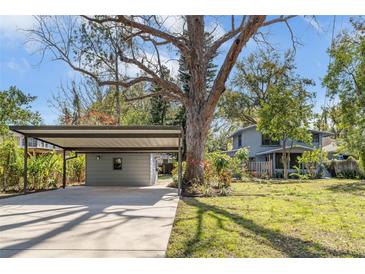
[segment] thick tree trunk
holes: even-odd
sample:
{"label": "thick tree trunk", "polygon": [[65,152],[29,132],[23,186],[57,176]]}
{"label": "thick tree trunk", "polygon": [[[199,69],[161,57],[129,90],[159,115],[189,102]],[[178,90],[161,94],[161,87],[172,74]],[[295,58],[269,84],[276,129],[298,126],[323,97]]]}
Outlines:
{"label": "thick tree trunk", "polygon": [[184,176],[185,183],[188,185],[192,183],[204,183],[204,168],[203,164],[204,158],[204,150],[209,128],[210,123],[211,119],[210,115],[205,114],[197,108],[187,108],[187,112],[186,135],[185,137],[186,141],[186,170]]}
{"label": "thick tree trunk", "polygon": [[188,102],[186,105],[186,169],[184,176],[184,180],[186,185],[194,183],[204,183],[204,169],[203,165],[204,155],[204,149],[212,116],[213,115],[206,110],[207,103],[206,99],[207,91],[206,81],[207,65],[207,61],[205,60],[204,49],[205,38],[204,37],[204,16],[188,16],[187,18],[188,36],[191,48],[190,56],[186,60],[186,64],[190,74],[189,87]]}

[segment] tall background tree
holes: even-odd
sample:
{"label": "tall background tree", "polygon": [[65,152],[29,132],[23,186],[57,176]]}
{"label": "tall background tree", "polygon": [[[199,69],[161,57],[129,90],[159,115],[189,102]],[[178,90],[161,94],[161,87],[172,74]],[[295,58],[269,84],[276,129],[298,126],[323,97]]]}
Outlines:
{"label": "tall background tree", "polygon": [[258,130],[264,135],[270,138],[274,141],[281,141],[282,151],[283,175],[284,179],[288,179],[288,165],[290,161],[290,151],[293,146],[293,140],[300,141],[309,144],[311,143],[311,135],[308,130],[310,122],[313,117],[312,107],[313,109],[312,99],[314,94],[308,91],[306,88],[314,83],[310,80],[301,78],[297,75],[292,75],[291,77],[281,80],[277,83],[269,88],[266,100],[261,103],[262,107],[258,111]]}
{"label": "tall background tree", "polygon": [[[126,99],[134,100],[161,95],[165,98],[172,101],[178,101],[185,107],[186,115],[186,171],[184,175],[187,182],[195,180],[203,183],[204,173],[202,162],[204,158],[204,148],[217,105],[220,98],[226,89],[226,82],[234,66],[239,55],[249,40],[255,36],[264,27],[281,22],[288,26],[288,20],[294,16],[266,17],[268,16],[232,16],[230,22],[230,29],[216,39],[208,46],[205,38],[207,19],[203,16],[182,16],[177,18],[181,23],[181,29],[177,31],[165,25],[166,17],[156,16],[83,16],[82,18],[76,17],[37,17],[37,27],[31,31],[33,41],[40,42],[44,51],[50,50],[55,59],[64,61],[72,68],[96,80],[99,86],[118,86],[125,89],[142,82],[159,85],[161,92],[149,92],[142,96]],[[180,85],[170,77],[162,78],[160,73],[165,63],[177,55],[184,57],[189,79],[189,90],[187,94]],[[210,62],[219,52],[221,56],[221,61],[217,61],[217,71],[212,85],[208,86],[206,81]],[[124,65],[132,66],[138,72],[116,79],[115,62],[120,62],[119,69]],[[118,30],[117,40],[111,30]],[[167,57],[161,54],[167,52]]]}
{"label": "tall background tree", "polygon": [[31,110],[31,103],[37,98],[34,96],[29,95],[31,94],[26,94],[13,85],[7,90],[0,91],[0,133],[3,138],[8,132],[8,125],[13,124],[21,125],[38,124],[42,121],[39,113]]}
{"label": "tall background tree", "polygon": [[268,99],[270,89],[281,81],[287,81],[297,69],[294,63],[294,55],[293,51],[288,51],[283,54],[276,50],[270,47],[265,47],[251,54],[237,62],[236,71],[231,82],[231,91],[226,92],[222,97],[219,103],[219,111],[221,116],[232,124],[242,126],[254,124],[258,122],[257,112]]}
{"label": "tall background tree", "polygon": [[332,60],[328,68],[328,71],[322,83],[327,87],[329,95],[334,98],[338,98],[338,104],[340,116],[340,124],[342,130],[340,136],[350,151],[360,158],[363,167],[365,167],[365,21],[363,17],[360,18],[353,18],[350,20],[352,25],[352,30],[344,32],[339,35],[329,51]]}

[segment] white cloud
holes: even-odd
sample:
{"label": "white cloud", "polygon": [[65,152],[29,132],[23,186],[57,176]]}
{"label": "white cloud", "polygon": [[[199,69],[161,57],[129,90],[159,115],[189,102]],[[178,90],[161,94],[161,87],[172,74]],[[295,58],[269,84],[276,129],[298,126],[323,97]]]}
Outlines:
{"label": "white cloud", "polygon": [[303,20],[307,23],[314,29],[319,33],[322,33],[324,31],[322,27],[319,23],[314,17],[304,16],[303,15]]}
{"label": "white cloud", "polygon": [[32,27],[35,21],[34,20],[33,16],[0,16],[0,36],[10,39],[24,39],[25,35],[24,31],[21,30],[23,29],[28,29]]}
{"label": "white cloud", "polygon": [[31,66],[28,61],[24,58],[21,58],[21,59],[17,61],[13,59],[12,60],[5,63],[5,66],[9,69],[14,71],[20,74],[22,74],[29,70],[31,67]]}
{"label": "white cloud", "polygon": [[14,43],[22,43],[23,47],[28,53],[32,53],[36,50],[37,46],[35,42],[29,42],[25,43],[26,41],[26,34],[25,30],[32,28],[35,22],[34,16],[0,16],[0,36],[1,42],[4,47],[10,48],[14,46]]}

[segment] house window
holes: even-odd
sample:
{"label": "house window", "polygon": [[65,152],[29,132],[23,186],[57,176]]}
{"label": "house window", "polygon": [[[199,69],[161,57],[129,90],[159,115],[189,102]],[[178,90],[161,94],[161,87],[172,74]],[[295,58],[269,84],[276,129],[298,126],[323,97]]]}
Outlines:
{"label": "house window", "polygon": [[238,146],[239,148],[242,147],[242,135],[239,135],[237,136],[238,140]]}
{"label": "house window", "polygon": [[280,141],[276,141],[272,140],[269,136],[262,135],[262,145],[265,146],[276,146],[280,145]]}
{"label": "house window", "polygon": [[122,158],[113,158],[113,169],[116,170],[122,170]]}
{"label": "house window", "polygon": [[312,136],[312,143],[319,143],[319,134],[317,133],[313,133]]}

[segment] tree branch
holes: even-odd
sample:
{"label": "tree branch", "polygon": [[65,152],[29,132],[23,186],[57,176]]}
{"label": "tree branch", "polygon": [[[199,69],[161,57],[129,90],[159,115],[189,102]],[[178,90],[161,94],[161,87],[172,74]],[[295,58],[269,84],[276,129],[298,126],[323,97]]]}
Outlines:
{"label": "tree branch", "polygon": [[143,100],[144,99],[153,97],[158,96],[168,97],[168,98],[173,100],[180,101],[180,99],[175,96],[174,96],[170,93],[165,91],[161,91],[159,92],[155,92],[148,94],[131,98],[125,97],[127,96],[123,95],[125,102],[130,102],[139,100]]}
{"label": "tree branch", "polygon": [[292,18],[296,17],[296,15],[290,15],[288,16],[281,16],[277,18],[267,21],[262,25],[262,27],[271,25],[277,23],[281,22],[285,22]]}
{"label": "tree branch", "polygon": [[152,27],[129,19],[125,16],[117,16],[117,18],[112,17],[108,17],[103,19],[99,19],[87,16],[82,16],[86,19],[92,22],[98,23],[101,24],[108,22],[117,22],[121,23],[126,26],[131,27],[160,38],[165,40],[171,43],[177,47],[182,53],[187,54],[189,50],[185,43],[177,37],[166,32],[157,29]]}
{"label": "tree branch", "polygon": [[208,102],[208,107],[206,111],[213,112],[218,101],[221,95],[225,89],[225,83],[239,55],[243,47],[256,32],[259,27],[265,22],[266,16],[250,16],[247,21],[241,29],[240,33],[231,46],[219,71],[214,82],[209,96],[207,100]]}
{"label": "tree branch", "polygon": [[228,32],[215,41],[209,49],[206,54],[206,60],[210,60],[214,55],[219,48],[220,47],[226,42],[233,38],[234,37],[241,31],[244,26],[245,20],[246,20],[246,16],[243,16],[240,26],[238,28],[234,29],[234,19],[232,19],[232,30]]}

